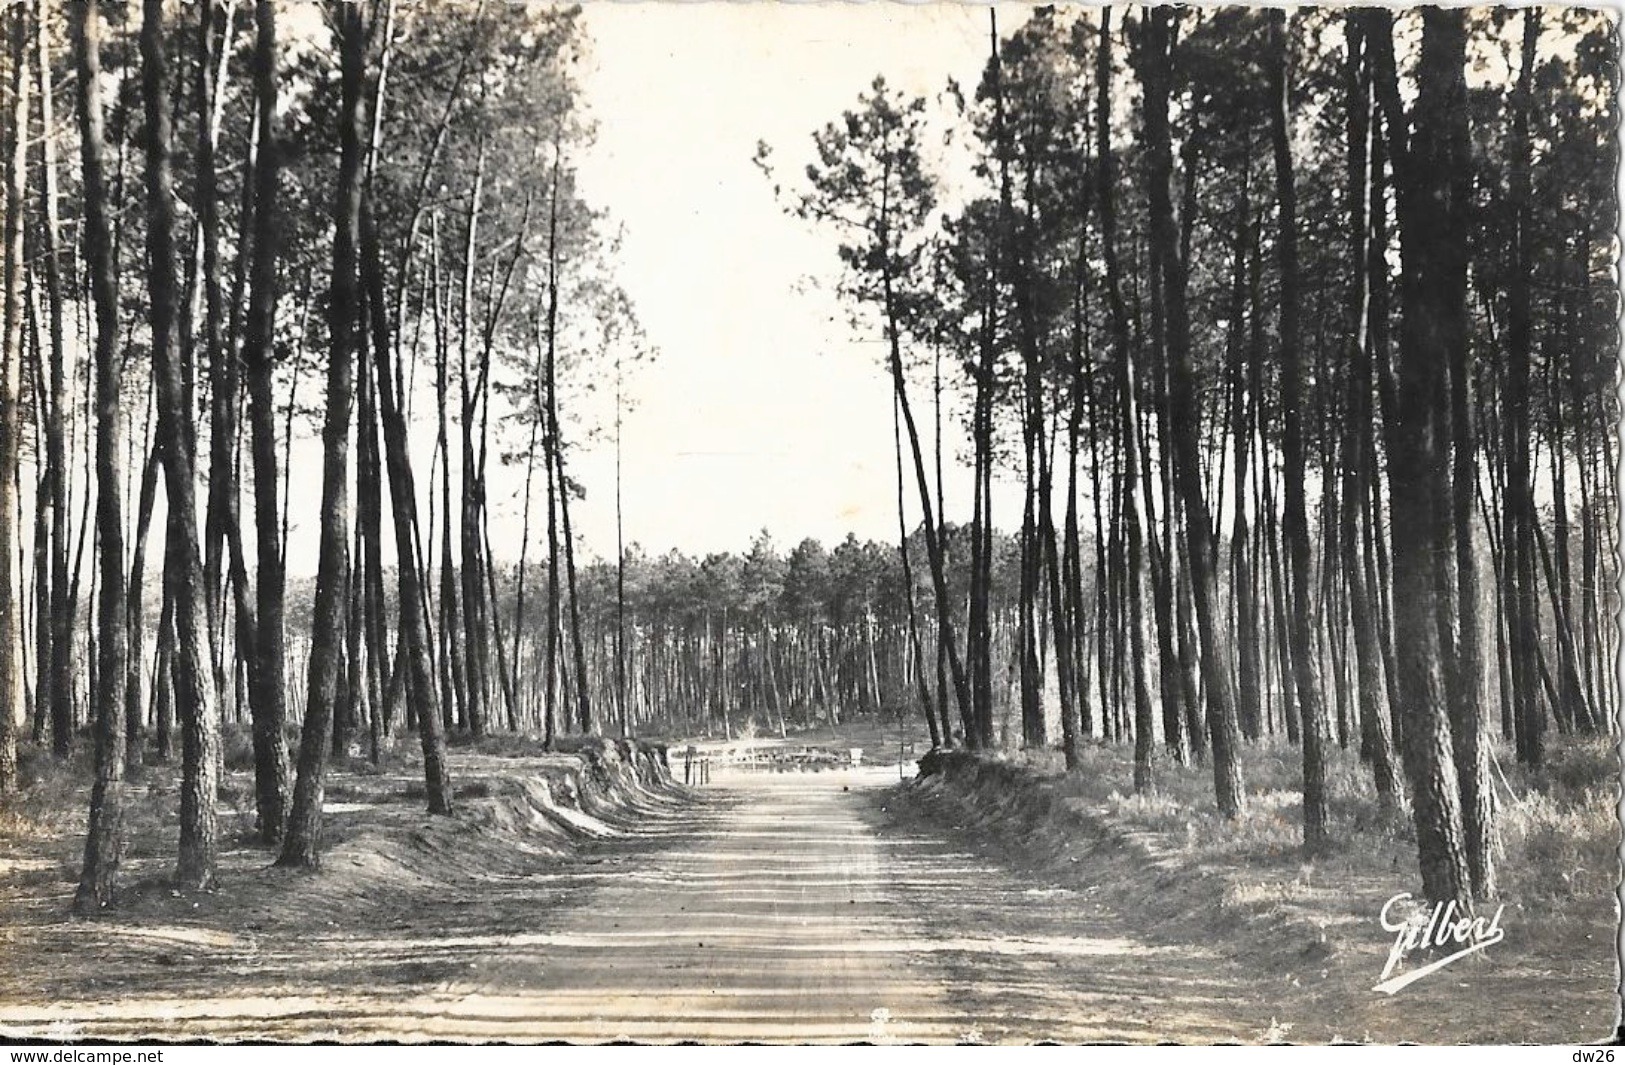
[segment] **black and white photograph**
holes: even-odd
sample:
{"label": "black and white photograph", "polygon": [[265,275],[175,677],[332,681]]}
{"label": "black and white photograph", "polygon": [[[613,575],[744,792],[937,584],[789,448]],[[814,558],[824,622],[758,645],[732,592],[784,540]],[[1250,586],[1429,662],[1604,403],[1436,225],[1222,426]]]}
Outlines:
{"label": "black and white photograph", "polygon": [[6,0],[0,12],[0,1035],[14,1063],[65,1047],[441,1044],[1558,1045],[1560,1060],[1610,1062],[1621,1027],[1620,13],[1612,8],[586,0]]}

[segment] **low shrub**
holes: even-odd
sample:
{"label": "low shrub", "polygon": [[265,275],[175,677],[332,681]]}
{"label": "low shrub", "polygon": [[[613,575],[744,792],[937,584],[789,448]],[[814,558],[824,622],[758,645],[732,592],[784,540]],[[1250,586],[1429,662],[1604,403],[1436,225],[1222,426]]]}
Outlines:
{"label": "low shrub", "polygon": [[1502,876],[1505,893],[1549,904],[1576,897],[1595,898],[1611,894],[1621,875],[1618,847],[1620,824],[1616,810],[1617,791],[1595,787],[1582,790],[1569,801],[1560,801],[1547,792],[1532,791],[1505,806],[1500,819],[1503,845]]}
{"label": "low shrub", "polygon": [[221,729],[220,738],[223,766],[229,772],[252,772],[255,768],[255,759],[252,729],[249,724],[240,722],[226,722]]}

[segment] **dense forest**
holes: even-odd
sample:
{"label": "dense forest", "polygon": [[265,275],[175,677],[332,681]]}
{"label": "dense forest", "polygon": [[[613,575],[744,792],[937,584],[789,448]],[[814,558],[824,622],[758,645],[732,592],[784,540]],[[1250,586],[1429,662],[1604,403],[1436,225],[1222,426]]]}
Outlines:
{"label": "dense forest", "polygon": [[[1042,8],[1006,38],[990,13],[989,61],[973,93],[949,84],[944,103],[904,96],[878,79],[856,107],[815,134],[812,162],[791,174],[764,144],[758,157],[789,210],[839,240],[844,295],[885,341],[899,420],[898,471],[922,520],[924,590],[906,581],[921,707],[944,742],[995,745],[996,616],[1012,610],[1022,744],[1052,743],[1042,686],[1053,671],[1068,767],[1095,736],[1134,745],[1136,789],[1154,789],[1158,757],[1209,762],[1217,808],[1233,818],[1247,800],[1237,749],[1283,731],[1302,756],[1302,843],[1311,854],[1326,843],[1328,745],[1357,746],[1385,806],[1412,810],[1426,896],[1465,902],[1495,895],[1496,814],[1491,772],[1503,740],[1521,764],[1540,765],[1549,735],[1613,731],[1618,704],[1613,623],[1616,339],[1613,25],[1580,9],[1257,10],[1157,8],[1064,13]],[[950,585],[944,499],[916,413],[919,380],[943,363],[972,395],[969,434],[977,474],[966,601]],[[992,478],[1013,465],[1025,483],[1013,604],[994,601],[995,525]],[[939,140],[967,145],[976,177],[968,189],[942,180]]]}
{"label": "dense forest", "polygon": [[[784,208],[833,240],[855,328],[880,335],[896,424],[897,541],[777,546],[765,533],[737,554],[588,556],[571,514],[585,497],[569,463],[584,441],[617,430],[622,375],[654,353],[615,274],[615,228],[577,189],[576,164],[593,131],[572,72],[588,46],[578,9],[469,2],[11,4],[4,19],[4,328],[0,371],[0,793],[18,787],[20,748],[61,760],[90,748],[95,777],[77,907],[92,912],[114,899],[128,782],[177,760],[182,781],[177,886],[206,889],[217,875],[216,793],[226,731],[250,732],[258,835],[296,868],[320,861],[324,774],[333,755],[417,746],[429,812],[452,809],[447,742],[494,733],[733,736],[864,715],[923,721],[935,747],[1060,747],[1072,769],[1090,743],[1133,748],[1135,789],[1151,791],[1168,762],[1210,766],[1216,807],[1233,817],[1247,802],[1239,750],[1284,739],[1302,759],[1303,845],[1324,845],[1330,748],[1357,749],[1385,806],[1413,817],[1427,896],[1464,901],[1496,894],[1496,759],[1541,764],[1549,738],[1616,728],[1615,67],[1610,20],[1583,9],[1037,9],[1011,34],[992,21],[981,81],[915,99],[879,81],[807,144],[762,145],[756,159]],[[296,436],[321,434],[319,546],[314,562],[287,558]],[[490,485],[517,485],[519,542],[493,542]],[[962,456],[974,470],[969,504],[944,491]],[[1021,512],[996,512],[994,479],[1022,485]],[[614,425],[586,397],[615,393]]]}
{"label": "dense forest", "polygon": [[[572,157],[591,132],[577,112],[570,70],[584,44],[574,9],[334,4],[174,5],[20,4],[7,8],[5,397],[4,585],[0,791],[16,786],[18,735],[64,759],[92,730],[96,779],[79,905],[96,909],[112,897],[124,785],[148,761],[180,760],[184,785],[177,881],[193,889],[212,883],[222,723],[250,722],[260,835],[295,866],[317,862],[326,754],[369,732],[374,746],[400,728],[418,734],[431,810],[450,809],[445,722],[475,734],[517,723],[515,689],[533,675],[504,637],[544,624],[550,677],[584,674],[577,603],[567,439],[590,432],[567,409],[587,373],[609,374],[647,354],[628,300],[606,269],[614,234],[575,192]],[[499,618],[485,491],[489,470],[511,464],[548,512],[539,589],[512,588],[513,618]],[[320,541],[316,564],[286,556],[297,422],[321,426]],[[596,727],[584,689],[567,714],[549,683],[546,706],[583,731]]]}

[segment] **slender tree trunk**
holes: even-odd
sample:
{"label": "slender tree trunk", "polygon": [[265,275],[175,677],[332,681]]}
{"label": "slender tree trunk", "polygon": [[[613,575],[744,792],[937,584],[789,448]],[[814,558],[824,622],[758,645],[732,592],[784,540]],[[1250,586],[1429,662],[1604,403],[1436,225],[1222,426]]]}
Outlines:
{"label": "slender tree trunk", "polygon": [[1285,10],[1271,11],[1272,59],[1270,63],[1272,136],[1276,176],[1278,230],[1276,244],[1280,273],[1280,322],[1284,432],[1285,529],[1288,551],[1292,655],[1302,728],[1304,841],[1306,849],[1316,852],[1325,846],[1327,809],[1324,744],[1324,719],[1309,597],[1311,579],[1310,548],[1304,485],[1307,467],[1301,415],[1303,380],[1298,319],[1299,315],[1296,188],[1291,142],[1288,67],[1289,27]]}
{"label": "slender tree trunk", "polygon": [[548,557],[547,614],[545,628],[545,654],[544,749],[552,750],[558,723],[560,618],[559,603],[559,549],[557,525],[557,500],[558,486],[552,452],[555,446],[552,424],[553,385],[555,344],[553,324],[556,314],[556,275],[550,266],[549,297],[548,355],[546,362],[547,427],[544,440],[548,517],[547,523]]}
{"label": "slender tree trunk", "polygon": [[516,572],[514,617],[515,651],[512,665],[511,684],[516,691],[521,689],[520,655],[519,646],[525,635],[525,589],[528,570],[532,490],[539,431],[545,417],[545,407],[542,397],[542,372],[540,351],[532,368],[534,409],[530,414],[529,440],[525,455],[526,468],[523,493],[519,565]]}
{"label": "slender tree trunk", "polygon": [[124,677],[127,646],[122,503],[117,467],[120,450],[120,401],[122,366],[117,353],[118,310],[106,183],[100,45],[102,23],[98,0],[85,0],[71,9],[75,46],[84,205],[84,241],[87,273],[95,312],[96,523],[100,545],[96,643],[97,669],[103,681],[95,691],[95,775],[91,798],[84,861],[73,907],[80,914],[92,913],[113,903],[120,857],[124,803],[124,728],[121,686],[113,678]]}
{"label": "slender tree trunk", "polygon": [[1141,601],[1142,543],[1142,522],[1133,487],[1135,467],[1143,461],[1143,441],[1140,435],[1135,399],[1137,391],[1132,360],[1125,357],[1120,364],[1117,378],[1122,452],[1128,473],[1123,482],[1122,522],[1126,530],[1125,587],[1127,614],[1129,668],[1132,673],[1134,716],[1134,785],[1137,792],[1150,791],[1154,781],[1151,759],[1154,746],[1154,718],[1146,671],[1147,654],[1144,644],[1144,626]]}
{"label": "slender tree trunk", "polygon": [[358,280],[364,125],[362,94],[365,54],[365,34],[359,5],[339,2],[334,10],[342,70],[342,98],[339,125],[341,153],[333,215],[335,231],[328,315],[331,341],[323,438],[323,479],[317,584],[313,616],[307,704],[302,730],[293,805],[279,865],[313,869],[319,865],[324,779],[334,713],[343,640],[349,540],[346,527],[348,504],[349,431],[352,413],[354,364],[360,340],[360,296]]}
{"label": "slender tree trunk", "polygon": [[1452,158],[1452,126],[1467,122],[1462,87],[1466,33],[1464,11],[1424,10],[1416,130],[1407,140],[1392,63],[1391,15],[1372,11],[1369,39],[1376,46],[1384,110],[1396,173],[1404,269],[1402,277],[1403,325],[1389,467],[1393,533],[1395,640],[1405,724],[1402,751],[1412,790],[1423,890],[1430,901],[1470,903],[1471,887],[1448,714],[1438,609],[1438,528],[1437,471],[1444,446],[1439,422],[1440,370],[1451,359],[1452,321],[1465,313],[1465,258],[1461,232],[1451,225],[1447,212],[1465,207],[1451,202],[1452,168],[1466,163]]}
{"label": "slender tree trunk", "polygon": [[972,705],[964,665],[957,648],[952,617],[952,606],[947,588],[940,528],[936,522],[924,466],[918,430],[909,401],[902,368],[896,304],[889,274],[884,283],[890,350],[890,362],[894,391],[909,443],[922,510],[928,559],[937,609],[939,639],[948,646],[949,665],[957,700],[962,709]]}
{"label": "slender tree trunk", "polygon": [[175,688],[183,729],[183,772],[180,846],[175,878],[182,890],[206,890],[214,886],[216,855],[216,796],[218,772],[218,712],[209,657],[201,552],[196,529],[195,439],[184,362],[179,342],[175,202],[171,165],[170,103],[162,0],[144,0],[140,39],[147,134],[148,261],[154,369],[158,403],[158,441],[164,462],[169,534],[166,550],[174,561],[176,647]]}
{"label": "slender tree trunk", "polygon": [[593,726],[590,699],[586,684],[584,653],[581,632],[569,505],[570,486],[565,474],[557,395],[557,316],[562,252],[559,240],[559,188],[560,172],[557,143],[550,194],[548,248],[549,262],[546,369],[548,410],[548,449],[551,460],[549,537],[552,550],[550,556],[550,632],[557,634],[558,542],[551,510],[555,496],[562,525],[563,550],[571,625],[571,641],[575,679],[577,724],[582,734],[592,734]]}
{"label": "slender tree trunk", "polygon": [[[1090,657],[1088,650],[1079,508],[1079,455],[1082,442],[1082,423],[1092,407],[1091,384],[1093,356],[1088,328],[1087,283],[1087,229],[1080,232],[1072,292],[1069,379],[1070,404],[1067,425],[1067,503],[1063,522],[1061,560],[1062,597],[1066,616],[1068,645],[1074,676],[1071,726],[1075,731],[1068,744],[1063,717],[1063,740],[1069,771],[1081,760],[1081,749],[1092,733]],[[1084,185],[1085,218],[1090,201],[1090,186]],[[1091,483],[1091,496],[1099,495],[1098,475]],[[1091,424],[1091,450],[1094,446],[1094,428]]]}
{"label": "slender tree trunk", "polygon": [[11,791],[17,786],[16,739],[19,719],[27,720],[23,675],[24,661],[21,618],[24,598],[17,552],[21,539],[17,491],[22,423],[21,368],[24,333],[24,218],[27,186],[28,78],[28,4],[18,2],[0,15],[8,25],[10,78],[6,102],[9,107],[4,136],[6,184],[4,230],[4,334],[0,341],[0,794]]}
{"label": "slender tree trunk", "polygon": [[[1150,304],[1154,329],[1153,344],[1145,344],[1136,324],[1134,356],[1144,356],[1147,372],[1136,385],[1138,464],[1155,620],[1162,715],[1166,742],[1177,761],[1184,761],[1181,727],[1181,711],[1192,715],[1192,735],[1199,735],[1197,716],[1196,647],[1191,627],[1187,575],[1178,543],[1176,502],[1173,487],[1172,432],[1169,415],[1164,294],[1159,286],[1152,287]],[[1153,482],[1151,446],[1147,435],[1154,421],[1158,479]],[[1141,595],[1137,565],[1129,585],[1130,595]],[[1149,257],[1153,275],[1160,269],[1160,254],[1155,247]],[[1157,514],[1158,484],[1161,491],[1161,515]],[[1133,486],[1124,487],[1131,498]]]}
{"label": "slender tree trunk", "polygon": [[1259,310],[1255,302],[1250,309],[1254,327],[1244,340],[1242,324],[1245,302],[1250,290],[1247,280],[1250,248],[1253,242],[1248,219],[1247,179],[1250,162],[1244,158],[1234,246],[1230,333],[1230,369],[1232,396],[1232,433],[1235,458],[1233,479],[1234,512],[1230,546],[1232,583],[1236,604],[1238,671],[1238,723],[1245,739],[1256,741],[1262,733],[1262,709],[1264,700],[1260,675],[1259,634],[1255,579],[1250,562],[1251,533],[1246,504],[1252,413],[1260,398],[1247,387],[1251,379],[1249,360],[1259,354],[1251,336],[1262,334],[1257,325]]}
{"label": "slender tree trunk", "polygon": [[1182,511],[1206,694],[1217,804],[1223,817],[1236,817],[1244,807],[1245,793],[1236,756],[1237,732],[1235,702],[1216,624],[1211,521],[1202,491],[1195,384],[1190,359],[1189,323],[1185,295],[1185,270],[1178,254],[1170,194],[1171,168],[1168,104],[1173,65],[1175,11],[1168,7],[1146,10],[1141,25],[1144,91],[1142,103],[1148,159],[1147,176],[1152,243],[1160,249],[1169,385],[1169,414],[1172,431],[1174,479]]}
{"label": "slender tree trunk", "polygon": [[[153,759],[159,763],[168,763],[173,756],[173,735],[175,719],[173,669],[176,641],[172,585],[165,565],[162,577],[162,593],[153,669],[153,716],[154,728]],[[131,655],[137,654],[138,650],[131,644]]]}
{"label": "slender tree trunk", "polygon": [[1041,561],[1048,578],[1047,585],[1058,688],[1063,757],[1069,769],[1078,766],[1080,756],[1078,746],[1081,723],[1079,712],[1070,618],[1065,603],[1062,580],[1062,564],[1056,542],[1056,531],[1051,500],[1053,489],[1053,448],[1047,447],[1042,451],[1039,521],[1039,534],[1042,551]]}
{"label": "slender tree trunk", "polygon": [[[484,176],[484,149],[482,144],[477,160],[467,219],[461,295],[459,301],[459,373],[461,409],[460,428],[461,453],[459,507],[461,548],[460,589],[464,638],[468,728],[473,737],[483,736],[487,729],[487,712],[490,639],[485,616],[484,567],[474,439],[474,427],[479,386],[470,380],[468,349],[470,340],[478,225]],[[449,451],[445,457],[449,476]]]}
{"label": "slender tree trunk", "polygon": [[381,254],[375,224],[363,197],[360,230],[362,243],[361,272],[365,287],[367,316],[371,329],[371,350],[395,535],[399,617],[398,659],[394,673],[404,678],[410,706],[417,708],[417,725],[423,762],[428,811],[432,814],[449,814],[452,809],[452,792],[440,715],[435,704],[431,643],[426,624],[427,613],[423,600],[423,577],[417,541],[417,492],[411,464],[407,427],[396,390]]}
{"label": "slender tree trunk", "polygon": [[[501,622],[495,570],[492,558],[488,523],[484,519],[483,504],[479,528],[483,549],[482,559],[488,608],[486,626],[494,645],[496,660],[493,671],[497,679],[497,686],[501,692],[509,731],[518,731],[517,696],[511,683],[506,639]],[[518,635],[516,631],[516,652]]]}
{"label": "slender tree trunk", "polygon": [[[40,312],[35,285],[28,286],[26,301],[30,318],[29,369],[32,382],[31,402],[35,475],[33,479],[34,498],[31,560],[32,584],[23,591],[28,615],[23,647],[20,651],[25,665],[33,668],[32,690],[21,706],[21,720],[13,718],[9,725],[13,752],[19,734],[34,721],[41,721],[51,700],[50,593],[51,580],[49,491],[44,466],[47,411],[44,391],[48,373],[44,343],[40,329]],[[19,522],[24,517],[19,506]]]}
{"label": "slender tree trunk", "polygon": [[583,735],[595,734],[597,730],[592,712],[585,667],[585,658],[573,541],[573,534],[569,505],[569,483],[565,474],[562,446],[557,443],[557,415],[554,411],[555,446],[554,457],[560,490],[559,502],[570,619],[570,633],[575,682],[577,725]]}
{"label": "slender tree trunk", "polygon": [[50,510],[49,549],[50,584],[48,622],[50,661],[41,663],[41,704],[37,711],[48,715],[52,728],[54,751],[63,755],[72,732],[74,667],[73,612],[69,604],[69,517],[68,450],[63,431],[68,414],[67,371],[61,266],[61,228],[58,211],[58,181],[54,107],[51,66],[50,21],[43,15],[35,20],[38,45],[35,68],[39,96],[44,252],[44,273],[50,354],[48,414],[46,424],[46,494]]}
{"label": "slender tree trunk", "polygon": [[[464,629],[461,618],[453,546],[451,463],[447,412],[449,403],[448,330],[441,295],[438,214],[431,219],[433,289],[429,295],[434,310],[435,378],[437,430],[436,451],[440,464],[440,515],[439,632],[441,644],[441,708],[446,729],[467,728],[469,697],[466,682]],[[431,500],[431,527],[434,512]]]}
{"label": "slender tree trunk", "polygon": [[1363,552],[1357,526],[1371,523],[1369,483],[1374,476],[1371,436],[1371,362],[1368,344],[1370,292],[1368,210],[1371,184],[1369,168],[1372,115],[1371,93],[1360,18],[1350,13],[1343,21],[1350,47],[1347,73],[1348,91],[1350,242],[1351,250],[1350,347],[1348,401],[1343,440],[1342,563],[1347,581],[1358,682],[1362,754],[1371,762],[1380,803],[1391,809],[1402,807],[1404,800],[1399,781],[1382,672],[1381,649],[1371,592],[1369,550]]}
{"label": "slender tree trunk", "polygon": [[[1479,478],[1477,429],[1475,425],[1467,277],[1473,190],[1469,125],[1464,117],[1448,123],[1443,153],[1449,169],[1448,258],[1442,262],[1450,272],[1450,316],[1439,324],[1448,350],[1449,393],[1438,397],[1441,408],[1447,406],[1452,436],[1452,465],[1449,523],[1441,548],[1454,547],[1457,621],[1454,661],[1447,666],[1450,726],[1455,765],[1461,792],[1461,813],[1471,892],[1475,899],[1489,899],[1497,892],[1493,857],[1498,843],[1495,830],[1495,798],[1491,779],[1489,737],[1482,706],[1482,675],[1486,665],[1481,644],[1480,593],[1473,521],[1474,499]],[[1447,107],[1467,107],[1466,75],[1458,66],[1453,75]],[[1434,502],[1444,516],[1445,500]],[[1465,24],[1457,32],[1466,37]]]}
{"label": "slender tree trunk", "polygon": [[23,537],[18,509],[18,464],[23,436],[23,320],[24,310],[23,213],[28,191],[28,3],[18,3],[0,14],[6,26],[11,77],[6,93],[5,138],[5,334],[0,340],[0,794],[16,788],[16,735],[20,715],[26,720],[26,694],[23,675],[23,576],[17,551]]}
{"label": "slender tree trunk", "polygon": [[1108,380],[1112,381],[1112,413],[1106,414],[1110,427],[1107,479],[1111,486],[1108,509],[1107,536],[1097,527],[1097,544],[1104,553],[1099,559],[1098,574],[1102,671],[1103,738],[1115,742],[1122,737],[1124,614],[1124,495],[1131,490],[1137,471],[1125,461],[1122,444],[1121,386],[1114,383],[1131,356],[1129,324],[1122,296],[1115,224],[1114,161],[1108,138],[1099,131],[1109,129],[1110,27],[1104,15],[1097,52],[1097,98],[1101,120],[1096,126],[1101,145],[1097,174],[1101,189],[1100,209],[1113,359],[1108,369]]}
{"label": "slender tree trunk", "polygon": [[138,495],[135,535],[127,593],[128,605],[128,653],[126,662],[127,676],[125,698],[126,764],[132,775],[143,762],[143,716],[144,702],[142,666],[145,637],[145,612],[144,593],[147,564],[147,544],[155,502],[161,463],[157,448],[148,448],[148,458],[144,464]]}
{"label": "slender tree trunk", "polygon": [[231,27],[230,10],[215,0],[204,0],[198,6],[198,42],[195,78],[196,105],[198,109],[194,203],[198,242],[196,260],[204,302],[200,345],[210,370],[210,450],[208,488],[204,510],[203,593],[211,644],[216,691],[224,693],[227,683],[221,598],[227,533],[232,498],[237,490],[236,456],[237,418],[241,385],[239,362],[222,337],[222,323],[226,313],[220,254],[219,192],[216,161],[218,88],[228,62],[225,38]]}
{"label": "slender tree trunk", "polygon": [[242,352],[247,378],[251,460],[254,475],[256,552],[255,601],[257,618],[253,647],[244,649],[254,657],[249,696],[255,766],[257,827],[261,841],[275,844],[283,838],[288,807],[289,763],[285,739],[285,581],[278,498],[278,469],[273,382],[274,362],[274,323],[278,297],[277,270],[281,218],[279,176],[281,150],[276,127],[278,50],[275,0],[256,0],[253,75],[259,133],[256,165],[248,307]]}
{"label": "slender tree trunk", "polygon": [[[965,744],[975,751],[992,745],[992,674],[990,613],[991,557],[991,497],[989,489],[993,459],[991,417],[995,352],[993,296],[996,265],[989,271],[980,334],[973,418],[973,442],[975,458],[970,600],[968,615],[968,682],[973,690],[970,708],[959,705]],[[937,641],[944,657],[950,649],[940,631]]]}
{"label": "slender tree trunk", "polygon": [[381,745],[391,729],[392,706],[387,697],[386,664],[390,661],[382,567],[382,492],[376,388],[370,373],[358,373],[358,492],[357,517],[359,551],[357,559],[362,600],[362,624],[366,645],[366,691],[372,710],[369,734],[372,760],[376,765],[381,758]]}
{"label": "slender tree trunk", "polygon": [[907,612],[907,644],[922,710],[926,719],[933,749],[942,746],[936,714],[930,695],[915,610],[915,588],[905,511],[905,491],[899,409],[894,396],[893,411],[893,437],[897,484],[897,509],[899,536],[899,549],[905,593],[905,608]]}

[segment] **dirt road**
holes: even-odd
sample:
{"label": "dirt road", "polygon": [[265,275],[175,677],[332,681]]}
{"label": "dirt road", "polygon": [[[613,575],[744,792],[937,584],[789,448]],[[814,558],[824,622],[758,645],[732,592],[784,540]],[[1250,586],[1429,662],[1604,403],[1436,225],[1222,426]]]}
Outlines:
{"label": "dirt road", "polygon": [[1150,946],[1130,918],[1092,900],[1092,891],[1035,886],[925,830],[895,827],[883,807],[897,770],[879,767],[831,772],[719,774],[696,801],[649,818],[637,831],[604,840],[563,865],[545,862],[475,877],[464,896],[365,930],[334,930],[330,936],[206,935],[192,929],[129,929],[130,964],[150,964],[152,950],[169,951],[161,981],[141,980],[108,999],[57,990],[51,1003],[0,1002],[0,1034],[191,1038],[851,1042],[1260,1040],[1272,1023],[1247,977],[1197,944]]}

